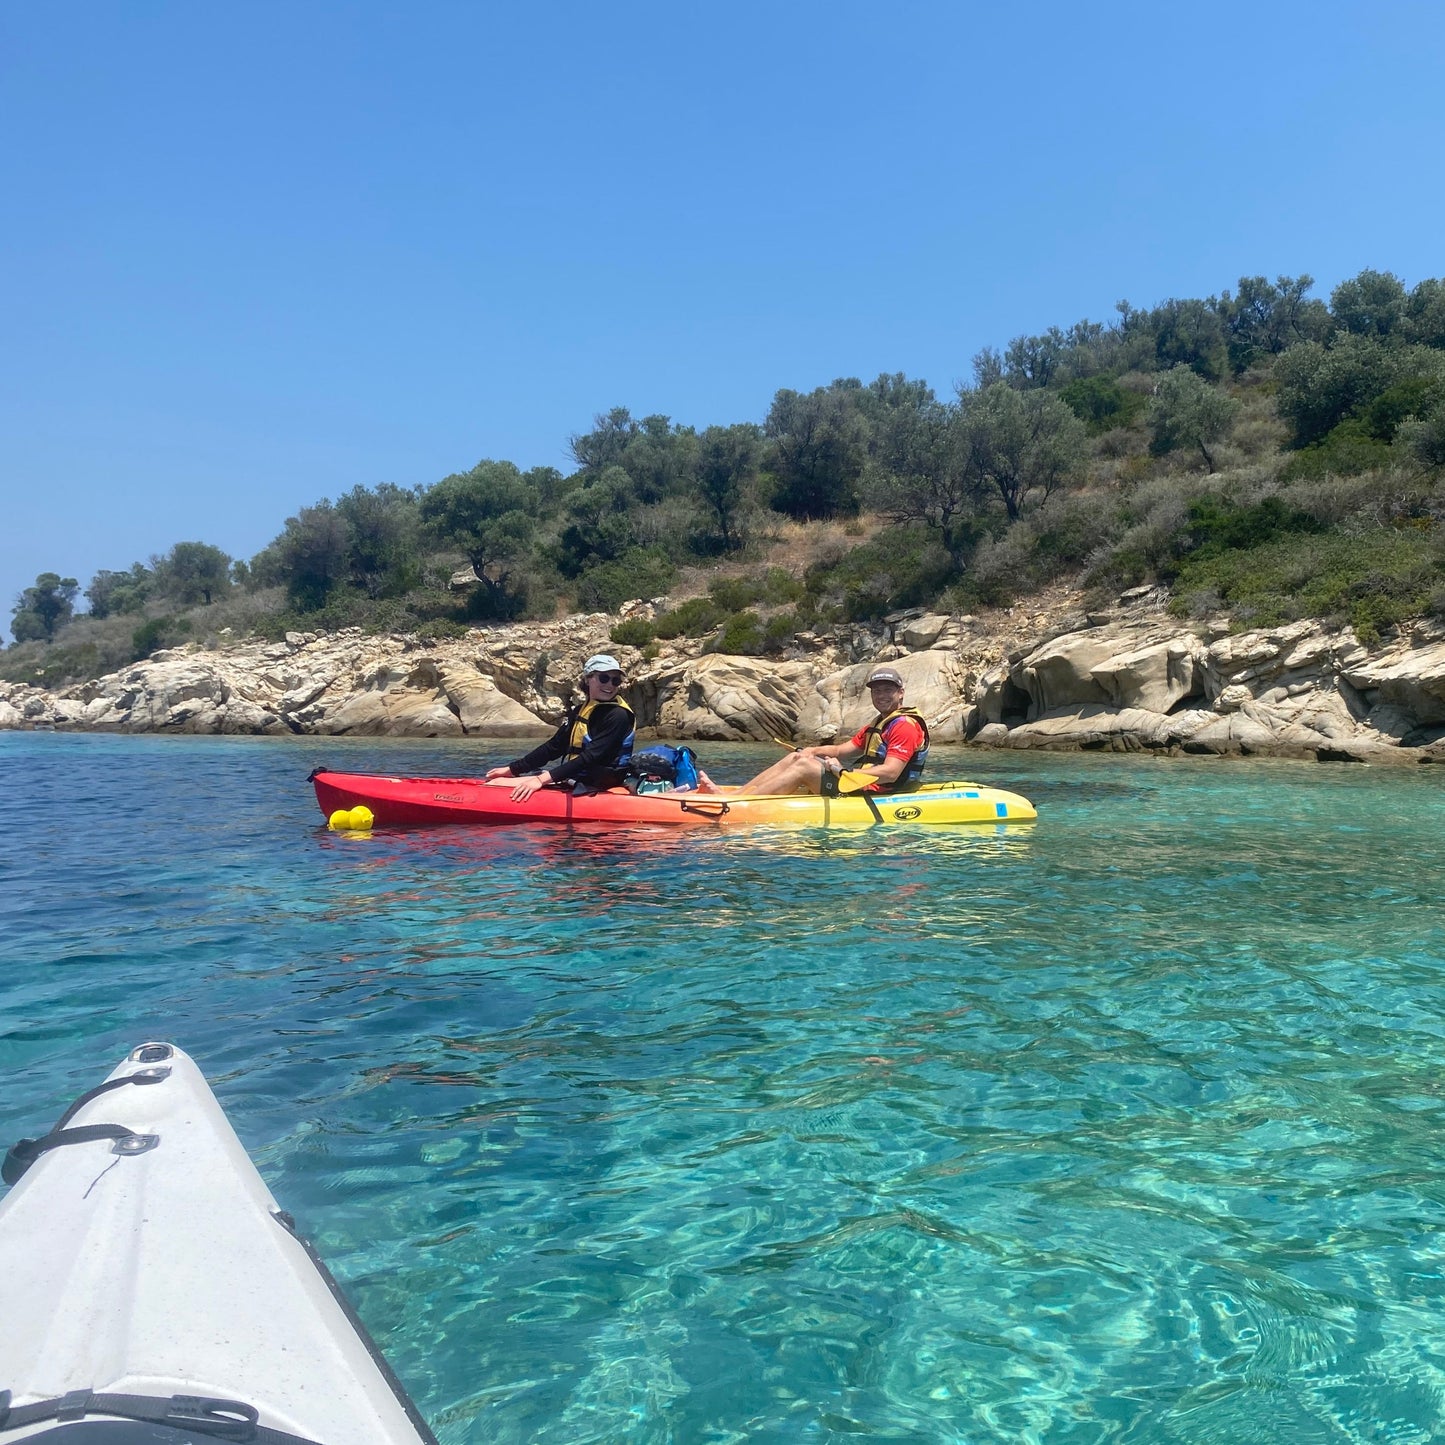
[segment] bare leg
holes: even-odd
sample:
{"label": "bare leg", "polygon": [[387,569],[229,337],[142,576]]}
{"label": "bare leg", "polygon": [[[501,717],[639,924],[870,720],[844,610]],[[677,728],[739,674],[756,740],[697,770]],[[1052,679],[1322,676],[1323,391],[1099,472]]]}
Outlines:
{"label": "bare leg", "polygon": [[822,761],[810,753],[795,752],[781,759],[742,787],[741,791],[748,794],[781,795],[802,792],[819,794],[823,767]]}

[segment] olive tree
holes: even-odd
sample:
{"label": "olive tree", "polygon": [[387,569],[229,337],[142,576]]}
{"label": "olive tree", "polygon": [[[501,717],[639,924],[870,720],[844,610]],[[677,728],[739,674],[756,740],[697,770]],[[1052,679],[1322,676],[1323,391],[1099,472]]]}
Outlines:
{"label": "olive tree", "polygon": [[350,582],[371,598],[399,596],[415,585],[421,576],[419,503],[417,492],[385,482],[371,489],[359,485],[338,499],[335,510],[347,527],[347,565]]}
{"label": "olive tree", "polygon": [[1027,500],[1036,495],[1040,504],[1079,473],[1085,456],[1086,440],[1084,424],[1058,396],[1045,390],[1019,391],[1005,382],[997,382],[981,390],[962,390],[959,394],[960,441],[967,454],[966,466],[974,468],[984,484],[999,494],[1011,522],[1020,520]]}
{"label": "olive tree", "polygon": [[783,388],[776,393],[765,424],[765,433],[771,443],[770,469],[776,481],[772,506],[798,520],[821,520],[858,511],[858,485],[866,462],[870,428],[860,403],[858,383],[837,382],[806,394]]}
{"label": "olive tree", "polygon": [[895,523],[921,522],[936,533],[955,569],[961,568],[977,539],[980,505],[992,482],[981,465],[981,452],[971,444],[972,434],[960,408],[932,401],[895,420],[866,485],[870,503]]}
{"label": "olive tree", "polygon": [[1377,335],[1338,333],[1329,347],[1311,340],[1291,348],[1278,361],[1275,374],[1278,382],[1277,405],[1280,416],[1293,427],[1293,444],[1299,448],[1321,441],[1334,427],[1384,393],[1411,364],[1410,348],[1388,347]]}
{"label": "olive tree", "polygon": [[761,430],[754,425],[745,423],[728,427],[710,426],[700,436],[694,486],[698,499],[715,525],[724,550],[734,552],[742,543],[741,519],[750,500],[757,480],[761,450]]}
{"label": "olive tree", "polygon": [[345,520],[325,498],[318,504],[300,509],[297,515],[286,519],[283,532],[251,560],[249,574],[256,586],[283,585],[294,604],[306,612],[322,608],[333,590],[345,581],[349,538]]}
{"label": "olive tree", "polygon": [[204,604],[209,605],[230,590],[231,557],[219,548],[200,542],[179,542],[164,557],[152,558],[153,591],[184,605]]}
{"label": "olive tree", "polygon": [[97,571],[85,593],[90,606],[90,615],[98,620],[112,615],[141,612],[149,596],[153,579],[151,571],[140,562],[135,562],[129,571],[115,571],[104,569]]}
{"label": "olive tree", "polygon": [[1241,277],[1234,295],[1227,289],[1213,304],[1225,327],[1228,354],[1232,370],[1238,375],[1262,357],[1280,354],[1298,342],[1328,336],[1332,323],[1323,301],[1307,298],[1314,279],[1306,274],[1295,278],[1280,274],[1272,284],[1265,276]]}
{"label": "olive tree", "polygon": [[21,591],[13,610],[11,629],[15,642],[51,640],[72,616],[74,600],[79,590],[76,578],[64,578],[53,572],[38,574],[34,585]]}
{"label": "olive tree", "polygon": [[420,506],[422,518],[442,540],[458,545],[471,564],[482,590],[479,610],[489,616],[512,616],[524,605],[523,564],[528,559],[540,509],[536,489],[510,461],[483,460],[468,472],[447,476],[423,495]]}
{"label": "olive tree", "polygon": [[1331,311],[1337,325],[1351,335],[1385,338],[1396,332],[1405,318],[1407,307],[1407,294],[1403,283],[1393,273],[1364,269],[1356,276],[1338,285],[1331,296]]}
{"label": "olive tree", "polygon": [[1149,407],[1148,422],[1151,434],[1151,448],[1158,456],[1183,447],[1197,448],[1210,472],[1216,470],[1210,445],[1226,437],[1232,429],[1240,410],[1240,403],[1221,389],[1207,382],[1188,366],[1180,363],[1159,380]]}

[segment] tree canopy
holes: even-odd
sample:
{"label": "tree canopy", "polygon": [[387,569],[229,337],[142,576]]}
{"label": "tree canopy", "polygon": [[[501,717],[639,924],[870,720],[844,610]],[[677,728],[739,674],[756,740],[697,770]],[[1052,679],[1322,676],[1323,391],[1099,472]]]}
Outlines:
{"label": "tree canopy", "polygon": [[512,462],[483,460],[469,471],[444,478],[421,498],[421,517],[440,539],[457,544],[471,565],[482,590],[483,614],[498,617],[514,615],[523,601],[514,573],[535,532],[539,507],[537,489]]}
{"label": "tree canopy", "polygon": [[16,642],[41,639],[50,640],[72,614],[74,600],[79,588],[75,578],[63,578],[55,572],[45,572],[38,575],[34,585],[23,590],[13,608],[11,630]]}
{"label": "tree canopy", "polygon": [[[1281,516],[1319,516],[1346,539],[1383,526],[1418,539],[1438,539],[1445,524],[1445,278],[1426,278],[1411,287],[1390,271],[1365,269],[1319,300],[1308,275],[1246,276],[1214,296],[1168,298],[1143,309],[1121,300],[1108,321],[1083,320],[1018,335],[974,355],[972,380],[942,401],[926,381],[899,371],[775,391],[763,420],[684,425],[663,414],[613,405],[568,439],[573,471],[488,459],[427,486],[365,485],[297,509],[274,540],[247,562],[203,541],[181,541],[147,563],[97,571],[85,592],[90,618],[75,615],[75,580],[46,571],[15,602],[12,631],[18,646],[46,646],[80,626],[107,629],[107,648],[147,650],[187,635],[202,610],[231,608],[243,628],[259,615],[292,624],[460,627],[465,621],[548,615],[560,604],[611,608],[631,597],[659,595],[682,567],[724,557],[742,567],[785,522],[830,524],[829,557],[813,567],[793,621],[817,624],[832,606],[851,618],[949,597],[957,606],[1000,597],[1069,566],[1111,583],[1175,576],[1200,535],[1180,520],[1219,503],[1220,490],[1241,494],[1244,517],[1282,489],[1303,488]],[[753,620],[726,635],[762,647],[788,635],[783,619]],[[1293,524],[1270,533],[1268,546],[1316,534]]]}

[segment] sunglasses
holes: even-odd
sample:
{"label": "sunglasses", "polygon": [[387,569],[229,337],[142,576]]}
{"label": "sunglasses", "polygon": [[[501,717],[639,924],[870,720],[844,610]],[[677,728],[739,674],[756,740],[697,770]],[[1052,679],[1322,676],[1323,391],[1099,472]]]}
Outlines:
{"label": "sunglasses", "polygon": [[624,675],[620,672],[614,672],[610,673],[594,673],[589,675],[601,682],[607,683],[616,686],[620,686],[624,681]]}

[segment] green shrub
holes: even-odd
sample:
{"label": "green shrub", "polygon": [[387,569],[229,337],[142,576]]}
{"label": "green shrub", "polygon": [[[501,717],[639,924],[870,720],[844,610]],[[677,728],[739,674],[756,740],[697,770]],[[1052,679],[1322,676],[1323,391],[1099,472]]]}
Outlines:
{"label": "green shrub", "polygon": [[687,600],[659,617],[654,624],[656,637],[669,640],[684,636],[691,637],[700,637],[713,630],[727,614],[711,597],[699,597]]}
{"label": "green shrub", "polygon": [[794,609],[774,614],[766,623],[763,640],[764,650],[768,652],[779,652],[792,641],[799,630],[806,630]]}
{"label": "green shrub", "polygon": [[1319,523],[1306,513],[1288,507],[1279,497],[1270,496],[1255,504],[1238,506],[1213,495],[1194,500],[1188,507],[1188,556],[1199,561],[1229,551],[1245,551],[1260,547],[1286,533],[1312,533],[1321,531]]}
{"label": "green shrub", "polygon": [[960,610],[970,610],[979,606],[1006,606],[1028,590],[1034,562],[1033,539],[1026,527],[1014,526],[995,537],[986,538],[976,551],[970,568],[948,593],[950,607]]}
{"label": "green shrub", "polygon": [[1369,435],[1382,442],[1392,443],[1400,426],[1409,417],[1424,417],[1445,400],[1445,382],[1438,376],[1417,376],[1404,379],[1390,387],[1364,408],[1361,418]]}
{"label": "green shrub", "polygon": [[775,606],[797,601],[805,591],[803,582],[782,567],[771,567],[764,572],[742,577],[719,579],[713,582],[708,595],[727,613],[739,612],[758,603]]}
{"label": "green shrub", "polygon": [[1445,468],[1445,402],[1441,402],[1430,412],[1422,416],[1407,419],[1401,426],[1398,434],[1401,445],[1408,456],[1421,466],[1431,469]]}
{"label": "green shrub", "polygon": [[759,655],[764,651],[765,636],[761,619],[755,611],[747,610],[733,615],[727,618],[716,640],[709,645],[709,651],[732,655]]}
{"label": "green shrub", "polygon": [[949,554],[928,528],[917,523],[890,528],[832,562],[816,564],[806,575],[805,584],[810,595],[836,603],[849,621],[878,619],[895,610],[931,603],[956,576]]}
{"label": "green shrub", "polygon": [[0,681],[32,684],[52,689],[99,676],[134,659],[128,654],[121,663],[109,665],[94,642],[75,645],[27,642],[14,645],[0,653]]}
{"label": "green shrub", "polygon": [[1362,535],[1285,532],[1260,545],[1247,548],[1223,548],[1192,554],[1179,567],[1171,609],[1179,616],[1188,612],[1192,596],[1211,588],[1240,621],[1252,626],[1271,626],[1307,616],[1352,623],[1362,642],[1375,642],[1385,628],[1428,611],[1439,583],[1442,555],[1426,530],[1411,528],[1380,528]]}
{"label": "green shrub", "polygon": [[192,623],[186,618],[163,616],[148,620],[133,631],[132,642],[135,659],[142,660],[165,648],[175,646],[185,640],[192,630]]}
{"label": "green shrub", "polygon": [[1079,566],[1120,533],[1122,527],[1114,498],[1095,494],[1072,494],[1052,500],[1050,506],[1033,515],[1029,523],[1037,565],[1035,570],[1041,581],[1050,579],[1061,571]]}
{"label": "green shrub", "polygon": [[1083,422],[1089,435],[1098,436],[1116,427],[1127,427],[1136,420],[1145,407],[1146,398],[1136,393],[1124,390],[1113,378],[1098,375],[1074,380],[1061,390],[1060,397]]}
{"label": "green shrub", "polygon": [[653,642],[656,636],[656,629],[653,623],[643,618],[629,618],[612,626],[609,634],[611,641],[623,645],[644,649]]}
{"label": "green shrub", "polygon": [[802,580],[784,568],[772,567],[767,570],[762,582],[763,589],[761,600],[772,605],[779,605],[798,601],[803,595],[805,590]]}
{"label": "green shrub", "polygon": [[1303,448],[1292,455],[1281,470],[1281,481],[1318,480],[1328,475],[1349,476],[1389,466],[1394,458],[1392,446],[1371,433],[1371,422],[1354,417],[1336,425],[1322,441]]}
{"label": "green shrub", "polygon": [[434,618],[423,623],[416,629],[417,635],[422,641],[437,642],[464,637],[470,629],[465,623],[449,618]]}
{"label": "green shrub", "polygon": [[719,607],[730,613],[738,612],[761,600],[765,589],[761,579],[749,577],[719,579],[713,582],[708,593]]}
{"label": "green shrub", "polygon": [[333,593],[322,607],[309,611],[286,610],[258,618],[255,624],[257,631],[268,638],[279,639],[290,631],[334,632],[349,627],[358,627],[368,633],[413,633],[427,620],[446,618],[458,622],[470,614],[470,598],[459,600],[450,594],[410,595],[406,598],[371,599],[348,588]]}
{"label": "green shrub", "polygon": [[664,594],[676,579],[676,566],[661,548],[631,548],[619,558],[590,568],[580,576],[577,586],[578,605],[585,609],[613,612],[625,602],[639,598],[648,598]]}

